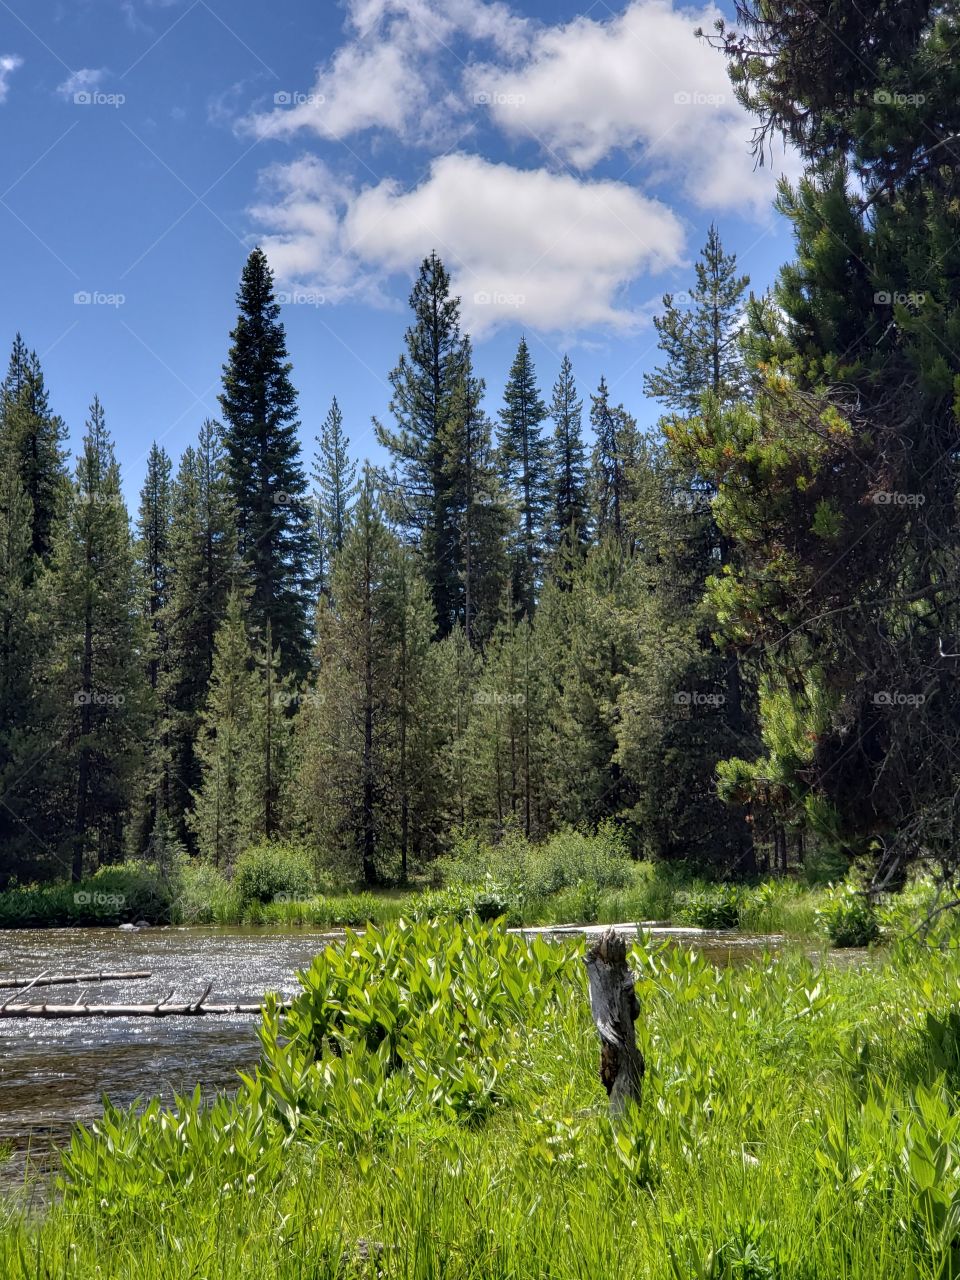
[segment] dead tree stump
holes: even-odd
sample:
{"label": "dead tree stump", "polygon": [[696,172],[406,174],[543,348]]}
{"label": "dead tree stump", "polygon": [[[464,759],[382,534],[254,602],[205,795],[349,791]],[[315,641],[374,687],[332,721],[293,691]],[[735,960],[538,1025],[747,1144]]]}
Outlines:
{"label": "dead tree stump", "polygon": [[628,1099],[640,1104],[645,1066],[643,1057],[636,1044],[634,1023],[639,1014],[639,1004],[635,991],[634,978],[627,964],[627,948],[625,940],[610,928],[588,949],[584,960],[588,974],[591,1011],[601,1042],[600,1063],[600,1078],[608,1094],[610,1114],[615,1117],[622,1112]]}

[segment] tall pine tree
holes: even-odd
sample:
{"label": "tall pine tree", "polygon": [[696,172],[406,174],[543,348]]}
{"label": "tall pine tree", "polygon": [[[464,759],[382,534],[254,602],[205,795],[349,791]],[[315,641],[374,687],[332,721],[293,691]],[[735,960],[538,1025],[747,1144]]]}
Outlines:
{"label": "tall pine tree", "polygon": [[56,699],[56,731],[59,739],[53,797],[63,816],[62,847],[76,881],[86,869],[119,856],[123,848],[124,827],[141,773],[148,692],[143,671],[148,642],[138,606],[138,587],[127,512],[121,494],[119,472],[101,403],[93,400],[65,518],[56,527],[51,563],[49,604],[54,622],[51,677]]}
{"label": "tall pine tree", "polygon": [[554,424],[552,456],[552,504],[548,537],[551,548],[555,551],[564,541],[573,549],[581,549],[588,541],[588,502],[586,453],[582,432],[582,400],[578,397],[571,360],[565,353],[553,392],[550,411]]}
{"label": "tall pine tree", "polygon": [[50,558],[55,523],[62,511],[68,485],[65,452],[66,429],[61,419],[52,413],[41,367],[36,353],[29,352],[18,333],[14,342],[7,376],[0,391],[0,453],[12,455],[24,490],[30,502],[30,526],[33,551],[42,564]]}
{"label": "tall pine tree", "polygon": [[456,500],[450,489],[458,483],[447,453],[448,425],[465,355],[459,322],[460,300],[450,295],[450,278],[435,252],[424,260],[409,300],[415,318],[405,335],[406,350],[390,377],[393,394],[389,406],[397,426],[393,430],[375,422],[377,438],[390,454],[391,468],[387,484],[389,515],[422,556],[423,571],[429,585],[440,636],[447,634],[457,622],[462,585],[463,549],[457,524]]}
{"label": "tall pine tree", "polygon": [[326,589],[334,560],[342,548],[349,527],[351,512],[358,492],[356,462],[351,459],[348,438],[343,428],[342,413],[335,397],[317,440],[317,450],[313,471],[315,487],[314,505],[320,564],[322,568],[322,587]]}
{"label": "tall pine tree", "polygon": [[533,364],[525,338],[521,338],[504,394],[504,406],[499,413],[501,425],[498,438],[500,466],[506,490],[513,502],[517,518],[517,529],[513,557],[514,596],[519,610],[528,617],[532,617],[542,576],[543,538],[550,497],[550,444],[542,433],[542,424],[547,416],[547,409],[539,393]]}
{"label": "tall pine tree", "polygon": [[240,315],[231,336],[231,348],[223,372],[223,390],[220,400],[226,423],[225,441],[233,496],[237,512],[239,552],[248,567],[251,589],[250,607],[252,624],[264,634],[268,623],[287,670],[303,672],[308,658],[307,609],[313,551],[308,502],[298,434],[297,402],[271,269],[262,249],[253,250],[244,268],[237,300]]}
{"label": "tall pine tree", "polygon": [[169,580],[165,623],[169,660],[159,693],[169,713],[169,809],[178,839],[190,836],[184,821],[192,793],[200,787],[200,768],[195,751],[201,716],[213,670],[217,635],[226,613],[231,588],[239,585],[235,520],[220,426],[209,419],[202,426],[197,445],[186,448],[172,487],[169,545]]}

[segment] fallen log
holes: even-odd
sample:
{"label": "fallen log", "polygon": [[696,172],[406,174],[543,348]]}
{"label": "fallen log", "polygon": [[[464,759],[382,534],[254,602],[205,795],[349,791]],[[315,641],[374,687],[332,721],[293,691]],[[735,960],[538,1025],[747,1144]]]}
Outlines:
{"label": "fallen log", "polygon": [[0,990],[18,989],[59,985],[88,984],[117,981],[149,979],[152,975],[151,971],[120,971],[116,972],[100,971],[95,973],[50,975],[43,975],[33,978],[0,978]]}
{"label": "fallen log", "polygon": [[588,949],[584,959],[588,974],[591,1011],[600,1039],[600,1078],[608,1094],[610,1115],[615,1117],[621,1114],[628,1100],[640,1104],[645,1066],[643,1056],[637,1048],[634,1023],[639,1014],[639,1005],[635,991],[634,978],[627,964],[627,943],[614,929],[608,929]]}
{"label": "fallen log", "polygon": [[[207,1004],[197,1001],[185,1003],[173,1003],[166,1001],[155,1004],[125,1005],[55,1005],[51,1004],[17,1005],[5,1005],[0,1008],[0,1019],[30,1018],[41,1019],[148,1017],[158,1018],[176,1016],[213,1016],[235,1014],[259,1014],[262,1010],[262,1003]],[[279,1002],[278,1008],[290,1009],[292,1002]]]}

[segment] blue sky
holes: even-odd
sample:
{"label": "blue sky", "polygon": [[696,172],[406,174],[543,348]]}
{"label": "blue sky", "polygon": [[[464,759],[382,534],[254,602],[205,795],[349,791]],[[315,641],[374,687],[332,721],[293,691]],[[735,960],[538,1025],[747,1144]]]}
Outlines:
{"label": "blue sky", "polygon": [[357,455],[375,455],[370,416],[387,414],[387,376],[401,350],[410,282],[420,259],[435,247],[452,271],[494,414],[517,341],[526,332],[545,397],[568,350],[585,400],[604,372],[616,395],[646,425],[656,416],[642,394],[642,374],[658,360],[651,317],[663,292],[684,290],[712,219],[758,290],[767,288],[790,249],[788,230],[771,209],[774,174],[790,163],[777,155],[773,171],[755,172],[749,152],[750,121],[732,98],[721,58],[691,36],[722,10],[650,0],[616,3],[460,0],[0,0],[0,240],[3,270],[0,341],[7,349],[17,329],[41,355],[55,407],[67,420],[75,448],[94,392],[103,400],[130,496],[139,488],[150,442],[157,438],[176,460],[205,416],[214,416],[240,270],[249,248],[263,242],[277,271],[308,455],[332,395],[338,396]]}

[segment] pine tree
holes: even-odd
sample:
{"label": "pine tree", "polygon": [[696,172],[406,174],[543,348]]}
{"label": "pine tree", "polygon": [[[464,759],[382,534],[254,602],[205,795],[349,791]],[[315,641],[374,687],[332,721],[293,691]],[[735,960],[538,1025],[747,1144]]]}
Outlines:
{"label": "pine tree", "polygon": [[469,643],[485,643],[498,619],[508,569],[503,546],[509,529],[509,515],[499,486],[490,423],[482,407],[485,383],[474,375],[470,340],[465,338],[450,410],[441,441],[445,467],[445,489],[458,538],[459,580],[452,608],[458,626],[462,627]]}
{"label": "pine tree", "polygon": [[474,813],[495,840],[514,828],[530,838],[539,838],[547,828],[544,740],[546,686],[534,629],[528,618],[501,623],[493,635],[474,695],[468,735]]}
{"label": "pine tree", "polygon": [[423,261],[409,301],[415,317],[405,336],[406,351],[389,377],[393,392],[389,407],[397,426],[392,430],[375,421],[377,439],[390,455],[392,469],[386,482],[389,514],[409,542],[418,548],[431,594],[440,636],[448,634],[459,616],[458,602],[462,589],[462,548],[456,518],[456,503],[449,490],[453,470],[446,455],[447,428],[465,353],[459,325],[460,300],[451,296],[449,276],[435,252]]}
{"label": "pine tree", "polygon": [[263,830],[263,761],[256,735],[251,733],[251,720],[260,705],[257,677],[240,592],[235,590],[230,593],[223,622],[217,631],[214,660],[207,701],[202,715],[196,749],[201,779],[187,821],[202,855],[219,868],[233,868],[239,855]]}
{"label": "pine tree", "polygon": [[427,587],[406,549],[396,549],[393,569],[396,616],[394,639],[396,649],[393,698],[395,709],[397,750],[396,773],[399,826],[398,844],[401,880],[407,881],[411,855],[423,855],[438,837],[436,822],[442,812],[443,774],[436,768],[440,743],[440,725],[433,685],[430,642],[436,629]]}
{"label": "pine tree", "polygon": [[147,759],[148,782],[142,815],[143,832],[138,842],[144,844],[159,816],[169,817],[169,740],[170,718],[165,696],[169,689],[169,638],[167,630],[170,581],[171,491],[171,463],[167,454],[154,442],[148,455],[147,472],[141,492],[135,547],[143,616],[148,637],[147,678],[152,694],[152,725],[148,736]]}
{"label": "pine tree", "polygon": [[296,701],[292,678],[283,676],[280,652],[273,647],[269,624],[266,632],[253,654],[255,678],[254,697],[249,723],[253,754],[249,773],[251,821],[256,834],[270,840],[280,834],[286,824],[283,803],[287,788],[287,776],[291,761],[292,727],[291,709]]}
{"label": "pine tree", "polygon": [[741,347],[742,311],[750,277],[737,275],[736,255],[724,253],[717,226],[711,224],[706,243],[695,267],[696,279],[687,310],[670,293],[663,297],[664,314],[654,318],[661,348],[668,362],[644,378],[646,393],[681,415],[689,417],[699,414],[704,393],[709,391],[721,407],[743,399],[749,383]]}
{"label": "pine tree", "polygon": [[[960,113],[953,46],[960,32],[956,6],[877,4],[868,8],[847,2],[830,6],[830,21],[819,25],[800,7],[740,5],[736,33],[719,30],[738,98],[759,115],[758,144],[782,132],[803,158],[807,175],[793,188],[782,186],[779,207],[793,224],[797,258],[779,275],[774,308],[750,316],[758,386],[751,406],[733,406],[676,429],[676,447],[716,490],[715,515],[734,552],[711,596],[729,641],[761,662],[762,753],[731,760],[723,780],[730,794],[782,822],[809,822],[830,845],[855,855],[882,850],[877,883],[889,888],[913,858],[942,858],[954,867],[960,823],[957,759],[960,735],[953,636],[960,632],[960,616],[951,584],[956,581],[957,415],[960,250],[955,227],[960,175],[954,160]],[[924,91],[902,104],[903,86],[922,83]],[[896,705],[894,692],[923,701]]]}
{"label": "pine tree", "polygon": [[40,563],[48,562],[52,547],[54,525],[62,510],[68,486],[65,449],[66,429],[61,419],[52,414],[41,367],[36,353],[29,352],[18,333],[14,343],[7,376],[0,391],[0,452],[13,454],[21,483],[31,505],[31,531],[32,547]]}
{"label": "pine tree", "polygon": [[127,513],[122,500],[119,472],[100,401],[93,401],[65,519],[56,528],[51,561],[49,606],[54,622],[52,677],[57,706],[58,772],[56,800],[64,819],[63,848],[76,881],[88,864],[112,860],[122,851],[124,826],[140,775],[147,700],[143,669],[147,640],[138,608],[137,581]]}
{"label": "pine tree", "polygon": [[160,695],[170,715],[169,811],[178,840],[189,837],[184,821],[191,795],[201,784],[195,745],[213,668],[218,630],[225,617],[230,591],[239,584],[240,570],[237,561],[235,521],[220,427],[208,419],[201,428],[197,446],[185,449],[172,489],[169,549],[169,587],[164,620],[169,653],[168,668],[160,685]]}
{"label": "pine tree", "polygon": [[598,539],[609,537],[622,549],[626,547],[627,537],[626,511],[630,502],[630,480],[632,465],[638,450],[638,436],[636,422],[621,405],[611,405],[605,379],[601,377],[597,395],[591,397],[591,422],[595,437],[592,462],[593,524]]}
{"label": "pine tree", "polygon": [[582,433],[582,400],[578,398],[570,357],[565,353],[553,391],[550,413],[554,423],[552,458],[552,505],[548,541],[554,552],[565,542],[573,549],[581,549],[588,540],[588,503],[586,453]]}
{"label": "pine tree", "polygon": [[431,649],[434,664],[433,685],[436,691],[436,704],[440,714],[441,735],[436,754],[443,776],[447,824],[463,830],[472,814],[471,747],[469,732],[476,688],[482,665],[479,652],[468,642],[465,629],[459,626]]}
{"label": "pine tree", "polygon": [[288,670],[303,672],[307,661],[307,600],[310,583],[308,573],[313,554],[308,503],[298,435],[297,395],[291,381],[285,334],[274,292],[273,275],[262,249],[254,249],[245,266],[237,299],[239,317],[231,336],[232,345],[223,372],[223,391],[220,400],[226,422],[225,442],[233,497],[237,512],[239,552],[248,567],[251,586],[250,608],[252,624],[263,632],[269,623]]}
{"label": "pine tree", "polygon": [[504,394],[504,408],[500,411],[499,456],[505,487],[516,507],[518,525],[513,560],[515,598],[522,612],[529,617],[533,615],[542,574],[542,545],[550,495],[550,459],[549,442],[542,436],[541,425],[547,416],[547,409],[539,394],[533,365],[525,339],[521,339]]}
{"label": "pine tree", "polygon": [[334,560],[341,550],[349,527],[351,511],[358,491],[356,463],[350,457],[348,439],[343,429],[342,413],[335,397],[316,442],[318,447],[313,472],[315,485],[314,504],[316,536],[320,554],[322,586],[326,589]]}
{"label": "pine tree", "polygon": [[39,604],[35,553],[32,547],[30,502],[21,483],[16,457],[12,450],[0,455],[0,797],[0,884],[6,884],[12,875],[27,877],[63,871],[49,856],[49,815],[43,801],[43,775],[38,769],[54,739],[43,683],[44,667],[49,657],[44,644],[47,634],[38,617]]}
{"label": "pine tree", "polygon": [[342,850],[349,868],[369,884],[376,883],[393,856],[399,857],[401,872],[410,853],[423,853],[438,825],[434,810],[439,766],[431,746],[439,713],[429,683],[429,639],[435,629],[427,586],[384,521],[371,470],[367,466],[351,524],[334,569],[332,603],[321,602],[317,625],[316,678],[305,696],[298,729],[300,810],[305,831],[321,848]]}
{"label": "pine tree", "polygon": [[[681,443],[706,413],[715,415],[748,394],[749,374],[743,357],[742,312],[748,277],[737,275],[735,255],[725,255],[717,228],[712,225],[698,263],[689,312],[681,311],[669,294],[664,297],[664,315],[654,319],[667,362],[644,380],[648,393],[660,399],[674,413],[662,423],[667,445],[665,468],[673,484],[676,518],[690,547],[698,548],[700,565],[693,569],[701,595],[716,568],[730,565],[732,547],[715,520],[711,504],[717,489],[692,461],[692,452]],[[753,730],[747,713],[743,666],[735,651],[719,654],[709,617],[699,614],[695,621],[701,651],[690,659],[689,674],[674,673],[684,686],[711,687],[719,679],[723,686],[723,712],[712,721],[709,730],[687,743],[685,767],[700,771],[701,781],[688,786],[703,791],[703,778],[713,779],[720,754],[731,747],[741,749]],[[753,843],[743,809],[735,807],[725,820],[714,824],[720,857],[749,873],[755,866]],[[739,841],[739,852],[729,853],[733,840]]]}

